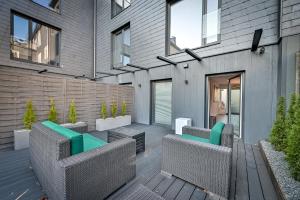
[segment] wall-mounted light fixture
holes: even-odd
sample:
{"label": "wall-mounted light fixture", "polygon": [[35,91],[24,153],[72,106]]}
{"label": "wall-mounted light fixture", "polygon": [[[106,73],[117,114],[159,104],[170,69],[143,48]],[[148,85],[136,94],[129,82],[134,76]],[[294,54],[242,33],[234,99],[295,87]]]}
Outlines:
{"label": "wall-mounted light fixture", "polygon": [[139,83],[138,86],[140,89],[142,85]]}
{"label": "wall-mounted light fixture", "polygon": [[186,65],[185,63],[183,67],[184,69],[185,77],[185,81],[184,81],[187,86],[189,82],[188,81],[186,77],[186,71],[189,67],[189,65],[187,62]]}
{"label": "wall-mounted light fixture", "polygon": [[44,73],[48,71],[47,69],[44,69],[37,72],[40,74]]}
{"label": "wall-mounted light fixture", "polygon": [[251,52],[255,52],[258,48],[260,40],[262,35],[263,29],[258,29],[256,30],[255,30],[252,43]]}

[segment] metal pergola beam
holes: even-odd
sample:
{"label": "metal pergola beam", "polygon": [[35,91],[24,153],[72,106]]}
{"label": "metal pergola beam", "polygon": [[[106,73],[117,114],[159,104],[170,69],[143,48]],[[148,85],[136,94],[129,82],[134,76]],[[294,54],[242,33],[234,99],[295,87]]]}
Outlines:
{"label": "metal pergola beam", "polygon": [[128,67],[131,67],[136,68],[142,70],[147,70],[148,72],[149,69],[144,67],[131,64],[127,64]]}
{"label": "metal pergola beam", "polygon": [[134,71],[121,68],[112,68],[113,70],[117,70],[131,73],[134,73]]}
{"label": "metal pergola beam", "polygon": [[162,56],[157,56],[157,60],[158,59],[162,61],[166,62],[175,66],[177,66],[178,63],[171,60]]}
{"label": "metal pergola beam", "polygon": [[118,74],[111,73],[105,72],[97,72],[97,74],[102,74],[110,76],[117,76]]}
{"label": "metal pergola beam", "polygon": [[195,59],[199,61],[200,63],[202,60],[202,58],[200,57],[190,49],[185,49],[185,52]]}

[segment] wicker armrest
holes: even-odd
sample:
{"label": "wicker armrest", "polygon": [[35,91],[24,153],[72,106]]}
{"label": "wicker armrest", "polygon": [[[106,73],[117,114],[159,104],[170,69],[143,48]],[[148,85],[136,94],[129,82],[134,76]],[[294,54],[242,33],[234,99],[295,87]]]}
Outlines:
{"label": "wicker armrest", "polygon": [[136,162],[135,164],[136,157],[135,140],[128,138],[124,138],[113,143],[109,143],[103,147],[69,157],[60,161],[59,165],[64,172],[65,176],[64,181],[65,181],[66,195],[66,199],[103,199],[124,184],[128,182],[135,177],[136,171]]}
{"label": "wicker armrest", "polygon": [[188,134],[199,137],[207,139],[209,139],[210,135],[210,129],[198,128],[199,127],[185,126],[182,129],[182,133],[184,134]]}
{"label": "wicker armrest", "polygon": [[210,144],[184,139],[175,135],[168,135],[163,138],[162,145],[162,171],[172,174],[186,181],[194,184],[209,191],[224,197],[227,198],[229,193],[231,171],[232,153],[232,149],[227,147]]}

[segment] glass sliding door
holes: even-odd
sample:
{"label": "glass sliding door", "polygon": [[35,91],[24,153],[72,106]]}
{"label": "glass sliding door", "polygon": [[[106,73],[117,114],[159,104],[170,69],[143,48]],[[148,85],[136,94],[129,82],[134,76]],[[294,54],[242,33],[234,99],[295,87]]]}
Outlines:
{"label": "glass sliding door", "polygon": [[240,137],[240,133],[241,113],[241,75],[239,75],[235,77],[229,79],[228,90],[228,94],[229,100],[228,98],[229,104],[228,119],[229,123],[233,124],[234,126],[234,134],[239,137]]}
{"label": "glass sliding door", "polygon": [[220,122],[233,124],[234,128],[234,133],[236,137],[241,137],[242,135],[241,133],[243,124],[242,115],[242,110],[243,104],[242,106],[243,93],[242,89],[243,79],[243,73],[237,73],[229,74],[225,74],[211,75],[207,76],[207,91],[206,96],[207,106],[206,110],[207,116],[206,126],[211,129],[217,122]]}
{"label": "glass sliding door", "polygon": [[152,84],[152,123],[165,125],[170,126],[171,126],[172,114],[172,84],[171,80],[168,80],[164,81],[153,81]]}

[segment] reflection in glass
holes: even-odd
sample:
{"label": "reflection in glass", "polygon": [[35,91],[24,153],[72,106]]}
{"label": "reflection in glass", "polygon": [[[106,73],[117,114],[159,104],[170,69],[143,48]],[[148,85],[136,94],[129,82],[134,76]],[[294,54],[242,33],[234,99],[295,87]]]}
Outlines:
{"label": "reflection in glass", "polygon": [[31,61],[37,63],[48,64],[58,66],[59,64],[59,36],[60,32],[56,30],[45,25],[39,23],[30,19],[16,15],[13,15],[13,27],[11,47],[11,54],[13,58],[21,59]]}
{"label": "reflection in glass", "polygon": [[112,0],[112,16],[116,16],[117,15],[125,9],[130,6],[131,2],[131,0]]}
{"label": "reflection in glass", "polygon": [[128,27],[126,27],[121,30],[114,33],[113,36],[113,67],[120,67],[125,66],[130,63],[130,28]]}
{"label": "reflection in glass", "polygon": [[169,53],[172,54],[179,52],[185,48],[193,48],[200,47],[202,39],[201,37],[202,33],[202,0],[183,0],[185,1],[180,1],[173,3],[170,7],[170,40]]}
{"label": "reflection in glass", "polygon": [[29,22],[28,20],[18,16],[14,15],[13,18],[14,22],[13,25],[14,33],[11,38],[12,38],[11,44],[11,52],[12,56],[22,59],[29,59],[30,52],[29,51],[29,44],[28,40],[29,34],[28,25],[29,27]]}
{"label": "reflection in glass", "polygon": [[154,122],[159,124],[170,125],[171,125],[172,115],[171,116],[172,107],[171,109],[172,101],[172,82],[170,81],[163,81],[159,82],[154,82],[154,103]]}
{"label": "reflection in glass", "polygon": [[220,0],[208,0],[206,10],[207,8],[207,13],[208,14],[204,15],[204,24],[203,37],[205,38],[206,42],[206,44],[212,43],[218,41],[218,34],[220,34],[220,10],[218,5],[218,1]]}
{"label": "reflection in glass", "polygon": [[45,7],[56,12],[59,12],[60,8],[60,0],[33,0],[35,3],[40,4],[40,5]]}

